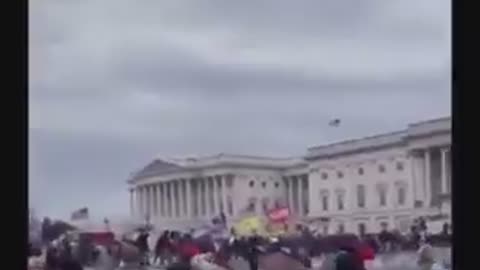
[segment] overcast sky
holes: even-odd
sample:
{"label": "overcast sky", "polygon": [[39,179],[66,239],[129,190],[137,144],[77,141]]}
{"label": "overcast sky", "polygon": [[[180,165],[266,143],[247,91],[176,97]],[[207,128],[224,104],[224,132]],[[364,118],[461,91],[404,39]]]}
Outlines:
{"label": "overcast sky", "polygon": [[[138,169],[157,156],[176,157],[213,154],[222,152],[282,156],[303,155],[308,147],[335,141],[405,128],[408,123],[450,115],[450,12],[450,0],[391,0],[271,1],[129,0],[44,0],[30,2],[30,203],[42,216],[67,217],[71,211],[87,205],[95,216],[128,214],[127,177],[131,171]],[[337,129],[328,128],[331,118],[342,118],[342,126]]]}

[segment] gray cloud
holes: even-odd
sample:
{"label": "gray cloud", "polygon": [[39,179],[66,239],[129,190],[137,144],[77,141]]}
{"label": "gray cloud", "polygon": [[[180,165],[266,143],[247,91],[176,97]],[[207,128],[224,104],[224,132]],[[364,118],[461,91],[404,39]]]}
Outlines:
{"label": "gray cloud", "polygon": [[[138,1],[133,4],[131,0],[81,1],[63,1],[49,0],[32,3],[30,9],[30,134],[31,141],[30,200],[40,212],[63,216],[74,209],[86,205],[96,206],[98,214],[124,214],[128,211],[125,178],[156,155],[173,156],[227,152],[268,155],[301,155],[308,146],[402,128],[410,122],[448,115],[450,110],[450,3],[444,0],[414,1],[234,1]],[[345,124],[339,129],[329,129],[326,124],[332,117],[341,117]]]}

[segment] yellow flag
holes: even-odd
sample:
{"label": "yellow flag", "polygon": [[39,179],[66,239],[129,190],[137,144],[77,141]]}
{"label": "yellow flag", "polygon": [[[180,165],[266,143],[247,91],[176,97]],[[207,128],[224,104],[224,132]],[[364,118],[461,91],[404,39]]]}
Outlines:
{"label": "yellow flag", "polygon": [[262,234],[264,231],[264,226],[262,221],[261,218],[257,217],[248,217],[241,220],[237,223],[234,226],[236,232],[240,235],[252,235],[254,231],[258,234]]}

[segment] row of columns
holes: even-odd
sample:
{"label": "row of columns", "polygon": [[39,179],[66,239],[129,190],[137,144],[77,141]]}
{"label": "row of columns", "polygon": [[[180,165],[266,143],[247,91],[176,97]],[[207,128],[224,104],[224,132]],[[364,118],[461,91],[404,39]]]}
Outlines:
{"label": "row of columns", "polygon": [[301,215],[307,215],[309,210],[309,204],[308,179],[308,175],[295,175],[289,176],[282,177],[286,188],[286,192],[287,204],[289,208],[294,214]]}
{"label": "row of columns", "polygon": [[[433,181],[440,181],[440,194],[449,194],[451,191],[451,153],[449,147],[440,147],[438,148],[430,148],[415,150],[415,153],[412,159],[412,169],[414,182],[417,182],[415,193],[415,200],[424,201],[425,206],[430,207],[434,196],[439,194],[434,194]],[[439,151],[440,157],[439,167],[434,167],[440,170],[435,172],[440,174],[439,179],[432,176],[434,166],[432,164],[433,151]]]}
{"label": "row of columns", "polygon": [[233,202],[232,197],[233,175],[216,175],[199,178],[178,179],[152,184],[144,184],[130,189],[130,211],[133,216],[148,217],[179,218],[204,217],[213,217],[223,212],[227,216],[233,216]]}

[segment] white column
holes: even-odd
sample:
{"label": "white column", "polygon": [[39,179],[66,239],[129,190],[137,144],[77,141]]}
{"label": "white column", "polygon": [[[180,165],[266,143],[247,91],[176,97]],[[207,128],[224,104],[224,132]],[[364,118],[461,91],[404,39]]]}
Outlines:
{"label": "white column", "polygon": [[205,179],[201,178],[198,178],[197,190],[198,196],[197,194],[198,204],[198,216],[200,217],[204,216],[204,211],[203,198],[204,194],[203,185],[204,185],[203,180]]}
{"label": "white column", "polygon": [[142,205],[141,191],[140,187],[137,186],[135,189],[136,197],[135,195],[136,203],[136,216],[137,218],[141,216],[142,210],[143,212]]}
{"label": "white column", "polygon": [[178,216],[178,214],[177,209],[179,205],[179,189],[178,180],[174,180],[172,183],[173,189],[173,210],[174,210],[173,215],[176,219]]}
{"label": "white column", "polygon": [[303,183],[302,178],[299,176],[294,177],[297,179],[297,193],[298,209],[298,213],[299,215],[303,215],[303,201],[302,197]]}
{"label": "white column", "polygon": [[186,202],[187,206],[186,210],[186,216],[189,218],[193,217],[192,216],[192,194],[191,183],[191,179],[186,179]]}
{"label": "white column", "polygon": [[[225,183],[227,200],[225,201],[227,202],[226,207],[228,213],[229,203],[231,204],[232,212],[228,214],[231,216],[235,216],[238,211],[236,208],[238,207],[234,199],[235,197],[233,193],[234,193],[234,189],[235,185],[234,180],[234,175],[228,174],[225,177]],[[230,187],[228,184],[230,181]]]}
{"label": "white column", "polygon": [[208,205],[209,203],[207,199],[207,194],[208,184],[206,180],[206,178],[201,178],[201,203],[202,201],[201,208],[201,216],[207,216],[209,211],[208,210]]}
{"label": "white column", "polygon": [[426,200],[425,205],[426,207],[430,207],[431,205],[431,156],[430,149],[427,148],[425,151],[425,198]]}
{"label": "white column", "polygon": [[294,201],[293,190],[293,178],[289,177],[287,177],[288,184],[289,200],[289,207],[291,212],[294,213],[295,213]]}
{"label": "white column", "polygon": [[182,179],[183,193],[183,213],[183,217],[188,217],[188,195],[189,197],[188,190],[187,186],[188,184],[188,179]]}
{"label": "white column", "polygon": [[178,209],[179,207],[178,215],[179,217],[183,217],[184,213],[183,215],[184,200],[183,185],[182,183],[183,181],[184,180],[181,179],[177,180],[177,192],[178,200],[177,198],[178,204]]}
{"label": "white column", "polygon": [[216,201],[215,206],[217,210],[217,214],[219,214],[223,212],[222,208],[220,207],[222,204],[223,199],[222,194],[221,192],[220,194],[221,176],[219,175],[215,175],[215,176],[213,179],[213,183],[215,183],[215,199]]}
{"label": "white column", "polygon": [[154,216],[154,204],[153,200],[154,196],[154,192],[153,185],[148,185],[149,195],[149,210],[148,214],[150,218]]}
{"label": "white column", "polygon": [[446,149],[441,149],[441,190],[442,194],[446,194],[448,192],[447,173],[447,160]]}
{"label": "white column", "polygon": [[153,205],[152,201],[153,193],[152,187],[153,186],[149,185],[147,187],[147,195],[148,193],[147,200],[148,205],[147,210],[147,215],[150,217],[152,217],[152,213],[153,211],[152,207]]}
{"label": "white column", "polygon": [[416,202],[419,198],[419,191],[417,187],[418,178],[417,175],[417,170],[418,172],[416,161],[416,156],[414,151],[412,149],[409,153],[410,164],[411,178],[412,178],[410,183],[409,186],[411,186],[413,201],[413,205],[415,205],[415,200]]}
{"label": "white column", "polygon": [[151,192],[150,190],[151,198],[151,207],[150,216],[153,217],[157,216],[157,196],[156,185],[152,185],[150,186]]}
{"label": "white column", "polygon": [[206,204],[206,212],[208,217],[213,216],[212,205],[211,201],[212,199],[212,186],[210,186],[211,177],[209,176],[207,176],[205,180],[205,190],[206,196],[205,194]]}
{"label": "white column", "polygon": [[221,186],[222,197],[223,203],[223,208],[224,214],[225,216],[229,216],[227,200],[227,180],[225,175],[221,175],[223,176],[220,176]]}
{"label": "white column", "polygon": [[166,191],[167,197],[167,216],[170,218],[174,217],[173,216],[172,206],[173,204],[173,198],[172,193],[173,195],[172,188],[172,182],[168,181],[170,182],[166,182],[167,192]]}
{"label": "white column", "polygon": [[201,217],[202,215],[202,202],[201,204],[202,196],[202,187],[201,189],[202,182],[202,178],[197,178],[196,181],[196,195],[197,207],[196,205],[197,211],[197,217]]}
{"label": "white column", "polygon": [[176,213],[177,218],[178,217],[181,217],[182,200],[181,199],[181,184],[179,179],[175,180],[177,188],[176,194],[177,198],[176,199],[177,206],[176,206],[178,210]]}
{"label": "white column", "polygon": [[143,188],[143,192],[142,192],[144,196],[143,195],[144,199],[143,203],[144,205],[144,210],[142,218],[142,221],[144,221],[146,216],[148,215],[149,211],[149,193],[148,186],[144,186]]}
{"label": "white column", "polygon": [[239,214],[240,209],[238,209],[239,205],[235,202],[235,179],[234,175],[230,175],[228,176],[231,181],[231,185],[228,189],[229,194],[231,203],[232,205],[232,215],[235,216],[238,212]]}
{"label": "white column", "polygon": [[161,203],[162,201],[161,208],[161,215],[162,217],[166,217],[167,215],[167,200],[166,189],[167,191],[166,185],[165,183],[161,183]]}
{"label": "white column", "polygon": [[214,205],[213,214],[214,216],[219,214],[220,211],[218,199],[218,190],[216,176],[212,177],[213,186],[212,187],[212,193]]}
{"label": "white column", "polygon": [[156,216],[159,217],[161,216],[161,209],[162,201],[160,185],[162,184],[158,183],[156,186],[157,194],[157,211]]}
{"label": "white column", "polygon": [[137,195],[138,193],[137,200],[137,207],[138,205],[137,217],[140,219],[143,214],[143,191],[141,186],[139,186],[135,189],[137,189]]}
{"label": "white column", "polygon": [[129,189],[130,205],[130,216],[133,217],[134,215],[134,193],[132,188]]}
{"label": "white column", "polygon": [[138,216],[141,220],[144,214],[145,210],[145,192],[143,188],[143,186],[139,186],[141,187],[138,187],[139,200],[140,201],[139,204],[140,208],[139,206],[140,211],[138,212]]}
{"label": "white column", "polygon": [[451,170],[452,164],[451,153],[450,146],[447,151],[447,164],[446,162],[447,168],[447,184],[448,182],[447,189],[450,194],[451,192],[452,183],[451,181],[452,177]]}

